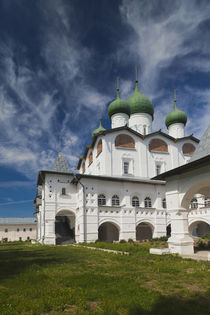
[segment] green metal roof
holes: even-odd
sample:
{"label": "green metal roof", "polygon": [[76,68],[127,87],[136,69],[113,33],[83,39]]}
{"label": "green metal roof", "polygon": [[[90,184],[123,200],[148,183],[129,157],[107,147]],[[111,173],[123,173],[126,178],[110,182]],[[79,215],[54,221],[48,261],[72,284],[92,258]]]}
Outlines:
{"label": "green metal roof", "polygon": [[101,120],[100,118],[100,122],[99,127],[92,132],[92,138],[99,133],[106,130],[102,125]]}
{"label": "green metal roof", "polygon": [[187,119],[187,117],[185,113],[177,108],[176,101],[175,99],[174,102],[174,108],[173,112],[170,113],[166,118],[165,123],[167,127],[167,128],[171,125],[177,123],[184,123],[182,124],[186,125]]}
{"label": "green metal roof", "polygon": [[153,105],[150,100],[139,91],[138,84],[138,80],[136,80],[136,86],[134,91],[130,98],[127,101],[130,106],[131,114],[138,113],[146,113],[152,116],[152,120],[153,119],[154,109]]}
{"label": "green metal roof", "polygon": [[128,103],[120,98],[119,93],[119,89],[117,89],[117,98],[111,103],[110,104],[108,108],[108,114],[111,119],[111,116],[117,113],[124,113],[130,116],[130,107]]}

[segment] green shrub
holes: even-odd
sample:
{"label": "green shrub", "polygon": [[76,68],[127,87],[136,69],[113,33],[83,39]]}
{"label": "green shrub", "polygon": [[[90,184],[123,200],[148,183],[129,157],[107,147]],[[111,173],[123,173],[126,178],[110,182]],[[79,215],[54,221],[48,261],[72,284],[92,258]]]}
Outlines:
{"label": "green shrub", "polygon": [[167,241],[168,240],[168,236],[162,236],[158,238],[152,238],[151,241]]}
{"label": "green shrub", "polygon": [[134,243],[133,239],[129,238],[128,241],[128,243],[132,244],[133,243]]}
{"label": "green shrub", "polygon": [[123,239],[121,239],[119,243],[124,244],[122,243],[126,243],[127,242]]}
{"label": "green shrub", "polygon": [[207,235],[204,235],[200,238],[206,240],[210,240],[210,234],[205,234]]}

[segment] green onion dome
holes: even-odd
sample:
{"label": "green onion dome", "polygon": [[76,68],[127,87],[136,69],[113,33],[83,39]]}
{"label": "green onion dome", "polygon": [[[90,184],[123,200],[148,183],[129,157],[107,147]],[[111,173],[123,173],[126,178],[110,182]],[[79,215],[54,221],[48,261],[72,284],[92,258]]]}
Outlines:
{"label": "green onion dome", "polygon": [[101,123],[101,118],[100,121],[99,127],[92,132],[92,138],[98,134],[99,133],[106,130],[105,127],[104,129]]}
{"label": "green onion dome", "polygon": [[176,101],[175,99],[174,102],[174,108],[173,112],[170,113],[166,118],[165,123],[167,127],[167,128],[171,125],[177,123],[184,123],[182,124],[186,125],[187,119],[187,117],[185,113],[177,108]]}
{"label": "green onion dome", "polygon": [[108,114],[111,119],[112,114],[113,115],[119,113],[124,113],[130,116],[130,108],[128,102],[125,101],[120,98],[119,93],[119,89],[117,89],[117,98],[111,103],[110,104],[108,108]]}
{"label": "green onion dome", "polygon": [[136,86],[134,91],[130,98],[126,101],[129,103],[131,111],[131,114],[138,113],[146,113],[152,116],[152,120],[153,119],[154,109],[153,105],[150,100],[146,97],[139,91],[138,84],[138,80],[136,80]]}

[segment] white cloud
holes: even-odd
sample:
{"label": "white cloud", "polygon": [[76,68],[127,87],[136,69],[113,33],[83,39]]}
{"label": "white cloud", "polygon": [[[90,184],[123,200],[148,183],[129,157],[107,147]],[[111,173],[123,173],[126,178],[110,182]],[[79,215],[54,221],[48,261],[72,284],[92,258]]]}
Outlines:
{"label": "white cloud", "polygon": [[[201,23],[209,18],[210,4],[193,1],[174,1],[174,3],[162,3],[163,7],[158,8],[162,2],[154,1],[143,1],[133,0],[129,1],[123,0],[121,8],[121,14],[124,19],[135,31],[138,37],[133,39],[133,43],[129,48],[137,53],[142,67],[140,70],[141,81],[144,86],[145,90],[150,91],[157,88],[160,78],[159,76],[161,71],[168,68],[176,58],[183,57],[190,53],[199,51],[204,52],[209,51],[209,45],[203,45],[197,46],[194,42],[195,36]],[[191,69],[195,68],[202,63],[203,67],[205,66],[205,60],[201,59],[197,53],[197,60],[191,65]]]}

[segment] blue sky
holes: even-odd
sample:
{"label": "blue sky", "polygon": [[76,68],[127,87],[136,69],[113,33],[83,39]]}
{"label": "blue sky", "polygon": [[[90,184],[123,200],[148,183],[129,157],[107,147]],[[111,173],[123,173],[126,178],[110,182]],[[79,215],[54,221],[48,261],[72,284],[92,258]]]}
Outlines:
{"label": "blue sky", "polygon": [[40,169],[50,169],[59,149],[59,135],[62,140],[62,151],[72,170],[76,166],[79,156],[84,152],[84,146],[91,142],[91,133],[98,125],[98,120],[101,115],[104,128],[110,128],[110,122],[107,113],[107,106],[115,97],[116,76],[120,76],[120,93],[122,98],[129,98],[134,87],[135,74],[134,69],[138,64],[140,89],[153,103],[155,107],[153,129],[166,131],[164,122],[166,116],[173,108],[173,90],[177,89],[177,106],[188,114],[188,122],[186,128],[186,135],[193,134],[199,139],[210,121],[210,47],[209,35],[210,25],[210,1],[180,0],[114,0],[0,0],[0,7],[0,191],[0,216],[31,217],[34,210],[32,201],[35,195],[37,174]]}

